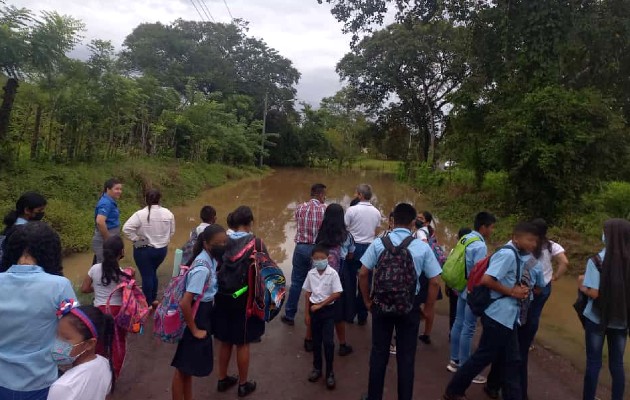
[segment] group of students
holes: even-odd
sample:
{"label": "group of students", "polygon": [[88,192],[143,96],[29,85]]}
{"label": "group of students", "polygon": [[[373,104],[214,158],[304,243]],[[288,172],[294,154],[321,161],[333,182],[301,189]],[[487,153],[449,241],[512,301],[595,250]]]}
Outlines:
{"label": "group of students", "polygon": [[[313,368],[307,379],[313,383],[323,378],[328,389],[335,389],[334,359],[336,331],[340,356],[349,356],[353,351],[346,338],[346,324],[365,325],[371,312],[371,352],[367,400],[382,400],[387,365],[392,352],[397,358],[399,400],[412,400],[415,374],[415,357],[418,339],[429,345],[435,304],[441,294],[440,277],[445,260],[439,248],[430,212],[418,213],[412,205],[400,202],[391,213],[389,230],[381,231],[382,214],[372,203],[372,188],[365,184],[357,186],[355,202],[346,210],[339,204],[326,204],[326,185],[316,184],[311,187],[311,199],[295,208],[296,232],[291,286],[282,322],[293,326],[303,291],[307,331],[303,347],[313,353]],[[120,181],[109,179],[95,210],[94,262],[81,286],[81,292],[94,293],[94,305],[80,305],[70,281],[63,277],[60,236],[43,221],[47,199],[33,191],[22,195],[4,221],[6,226],[0,238],[0,315],[0,399],[103,399],[112,391],[124,365],[126,333],[113,322],[123,301],[116,289],[119,283],[134,278],[136,271],[119,266],[124,254],[117,201],[123,191]],[[473,229],[460,229],[458,241],[468,277],[487,260],[479,284],[489,295],[481,313],[471,300],[477,293],[444,287],[450,303],[450,354],[447,369],[454,374],[444,393],[443,400],[462,400],[471,383],[482,383],[489,398],[528,399],[528,353],[539,326],[542,310],[551,293],[552,284],[569,269],[564,248],[547,238],[547,224],[541,219],[516,224],[510,241],[488,257],[488,245],[497,219],[485,211],[475,217]],[[186,328],[173,357],[172,398],[192,399],[192,377],[209,376],[214,366],[213,337],[219,345],[217,390],[223,393],[236,385],[239,398],[256,390],[256,383],[248,379],[250,356],[249,344],[260,341],[265,331],[265,321],[247,316],[247,297],[219,291],[219,272],[222,266],[239,258],[253,241],[266,253],[266,247],[252,234],[253,212],[243,205],[227,216],[228,231],[218,224],[215,210],[208,205],[201,210],[202,223],[191,232],[192,252],[183,262],[188,268],[184,293],[180,305]],[[608,342],[613,400],[623,399],[625,380],[623,361],[630,310],[630,222],[615,218],[604,223],[603,250],[588,261],[585,275],[579,277],[579,291],[588,299],[580,312],[585,329],[587,365],[584,381],[584,400],[595,400],[605,338]],[[146,207],[133,214],[121,230],[134,244],[134,258],[142,276],[142,289],[149,304],[157,307],[157,272],[175,228],[173,213],[160,206],[160,192],[151,189],[146,196]],[[477,349],[472,352],[472,338],[479,320],[483,329]],[[228,366],[235,347],[238,375],[229,375]],[[426,320],[423,335],[419,335],[420,320]],[[479,374],[491,364],[488,378]]]}

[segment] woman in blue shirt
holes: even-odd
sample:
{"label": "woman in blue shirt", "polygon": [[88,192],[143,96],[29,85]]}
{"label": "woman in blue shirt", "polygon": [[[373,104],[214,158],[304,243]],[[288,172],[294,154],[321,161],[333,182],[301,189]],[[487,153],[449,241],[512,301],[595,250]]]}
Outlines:
{"label": "woman in blue shirt", "polygon": [[[218,261],[222,258],[227,240],[225,229],[215,224],[207,227],[199,236],[194,248],[193,257],[187,264],[192,268],[187,274],[186,291],[180,303],[184,318],[187,326],[182,339],[179,343],[171,365],[176,368],[172,384],[172,399],[177,400],[192,400],[192,377],[206,377],[213,371],[213,353],[211,321],[214,298],[217,292],[217,277],[216,272]],[[196,314],[193,312],[194,302],[201,296]]]}
{"label": "woman in blue shirt", "polygon": [[[624,399],[625,377],[623,360],[630,318],[630,262],[630,222],[622,219],[612,219],[605,222],[603,239],[606,247],[596,256],[597,264],[592,258],[588,261],[585,275],[580,277],[580,290],[590,298],[583,314],[585,318],[586,366],[583,394],[583,400],[594,400],[596,394],[600,369],[602,365],[602,354],[605,337],[608,343],[609,367],[612,378],[612,400],[620,400]],[[597,266],[601,259],[601,269]]]}
{"label": "woman in blue shirt", "polygon": [[2,320],[0,327],[0,393],[0,399],[15,398],[28,398],[34,400],[46,400],[49,388],[58,376],[57,367],[50,355],[55,340],[58,320],[56,314],[57,309],[61,302],[67,299],[75,301],[76,297],[70,281],[62,276],[61,253],[61,243],[58,235],[44,222],[31,222],[16,228],[8,241],[6,248],[6,260],[9,266],[0,269],[0,313]]}
{"label": "woman in blue shirt", "polygon": [[120,213],[117,202],[120,198],[122,194],[122,182],[114,177],[105,182],[102,194],[95,208],[95,230],[92,243],[92,247],[95,254],[93,264],[101,263],[103,259],[103,242],[111,236],[120,234]]}

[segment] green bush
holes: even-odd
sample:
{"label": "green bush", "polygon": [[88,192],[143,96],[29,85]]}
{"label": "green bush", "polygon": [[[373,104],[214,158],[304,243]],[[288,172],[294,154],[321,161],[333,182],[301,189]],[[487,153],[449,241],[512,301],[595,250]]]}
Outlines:
{"label": "green bush", "polygon": [[440,187],[444,182],[444,178],[443,174],[434,171],[428,163],[422,163],[414,169],[413,173],[415,177],[414,181],[414,185],[421,190],[424,188],[429,188]]}
{"label": "green bush", "polygon": [[604,211],[611,217],[616,218],[623,218],[630,219],[630,183],[626,182],[609,182],[603,189],[599,196]]}

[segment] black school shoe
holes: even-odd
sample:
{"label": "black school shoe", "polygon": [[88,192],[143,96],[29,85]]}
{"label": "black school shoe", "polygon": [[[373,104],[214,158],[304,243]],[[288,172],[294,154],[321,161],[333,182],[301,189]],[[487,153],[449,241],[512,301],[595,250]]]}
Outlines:
{"label": "black school shoe", "polygon": [[304,350],[307,352],[313,352],[314,345],[313,344],[313,340],[311,339],[304,339]]}
{"label": "black school shoe", "polygon": [[428,345],[430,345],[432,343],[429,335],[420,335],[419,338],[420,341]]}
{"label": "black school shoe", "polygon": [[245,397],[252,393],[256,390],[256,382],[253,381],[249,381],[244,384],[239,384],[238,389],[238,397]]}
{"label": "black school shoe", "polygon": [[294,326],[295,323],[294,320],[288,318],[284,315],[282,316],[281,317],[281,322],[289,326]]}
{"label": "black school shoe", "polygon": [[332,390],[335,388],[336,384],[334,373],[329,373],[326,379],[326,386],[328,390]]}
{"label": "black school shoe", "polygon": [[353,353],[353,349],[352,346],[346,344],[342,344],[339,346],[338,355],[343,357],[349,355]]}
{"label": "black school shoe", "polygon": [[218,381],[217,386],[217,391],[220,392],[225,392],[238,383],[238,377],[234,376],[227,376],[227,377],[223,379]]}

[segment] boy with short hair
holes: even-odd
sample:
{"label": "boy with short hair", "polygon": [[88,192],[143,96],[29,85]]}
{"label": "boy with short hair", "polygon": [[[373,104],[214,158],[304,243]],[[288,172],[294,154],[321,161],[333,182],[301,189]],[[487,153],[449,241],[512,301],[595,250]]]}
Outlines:
{"label": "boy with short hair", "polygon": [[204,231],[206,227],[215,223],[216,223],[216,210],[211,205],[207,205],[202,207],[200,213],[200,218],[202,222],[197,226],[196,231],[197,235],[200,235]]}
{"label": "boy with short hair", "polygon": [[505,363],[505,372],[502,394],[504,400],[521,400],[519,369],[519,354],[517,334],[515,329],[519,321],[519,301],[529,297],[529,287],[520,284],[523,267],[530,257],[530,253],[536,248],[538,240],[538,229],[530,223],[525,222],[517,225],[513,232],[512,243],[496,252],[490,260],[488,268],[480,283],[489,288],[493,301],[484,312],[481,318],[483,331],[477,350],[464,365],[459,368],[447,387],[443,400],[466,400],[465,392],[472,382],[473,378],[494,361]]}
{"label": "boy with short hair", "polygon": [[312,268],[308,273],[302,289],[305,291],[305,324],[311,326],[313,342],[313,370],[307,379],[311,382],[316,382],[322,377],[322,344],[326,363],[326,385],[328,389],[334,389],[336,384],[333,369],[334,349],[335,301],[339,300],[343,291],[338,273],[328,265],[329,250],[325,246],[316,245],[312,252]]}

